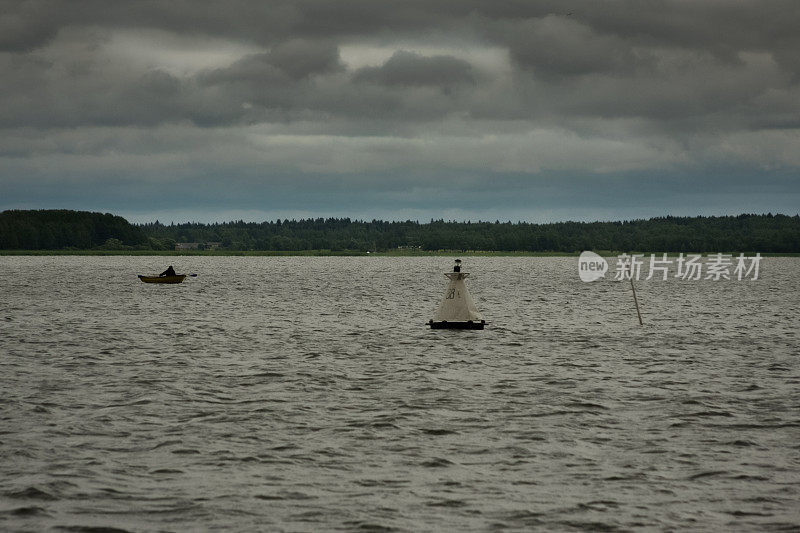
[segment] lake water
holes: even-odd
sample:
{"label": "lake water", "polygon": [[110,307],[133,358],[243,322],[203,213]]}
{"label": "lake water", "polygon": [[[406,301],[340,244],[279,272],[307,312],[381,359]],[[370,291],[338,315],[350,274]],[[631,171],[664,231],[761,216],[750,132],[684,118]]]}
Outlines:
{"label": "lake water", "polygon": [[[800,317],[800,258],[766,258],[757,281],[640,281],[637,286],[645,327],[639,327],[628,284],[605,280],[589,284],[579,281],[576,258],[463,258],[470,290],[488,323],[486,331],[429,330],[425,325],[443,296],[451,258],[225,257],[0,257],[0,530],[9,531],[410,531],[571,530],[800,531]],[[162,271],[171,262],[178,271],[199,274],[179,285],[143,285],[135,275]]]}

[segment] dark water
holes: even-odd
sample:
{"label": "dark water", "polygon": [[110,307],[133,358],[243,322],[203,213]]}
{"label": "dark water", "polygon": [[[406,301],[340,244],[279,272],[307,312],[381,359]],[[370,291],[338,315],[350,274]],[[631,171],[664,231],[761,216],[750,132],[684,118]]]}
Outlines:
{"label": "dark water", "polygon": [[[798,362],[800,259],[766,258],[759,281],[643,281],[637,284],[646,326],[638,327],[628,284],[604,281],[586,285],[578,279],[576,258],[466,258],[470,290],[490,325],[485,332],[430,330],[425,327],[443,293],[449,258],[308,258],[0,257],[0,531],[251,531],[392,530],[409,531],[570,530],[800,531],[800,366]],[[142,285],[135,274],[159,272],[170,262],[180,271],[200,274],[176,286]]]}

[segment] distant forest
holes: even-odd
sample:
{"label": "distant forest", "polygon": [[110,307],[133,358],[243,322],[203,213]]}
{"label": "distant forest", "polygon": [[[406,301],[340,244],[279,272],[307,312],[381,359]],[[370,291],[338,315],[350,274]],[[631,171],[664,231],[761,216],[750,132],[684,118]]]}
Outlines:
{"label": "distant forest", "polygon": [[318,250],[363,252],[405,249],[429,251],[443,250],[462,251],[515,251],[575,253],[583,250],[667,252],[733,252],[800,253],[800,216],[743,214],[736,216],[708,217],[665,217],[619,222],[564,222],[543,224],[500,222],[453,222],[441,220],[392,222],[326,218],[249,223],[244,221],[210,224],[190,223],[165,225],[159,222],[137,225],[130,224],[124,218],[110,214],[64,210],[11,210],[0,213],[0,250],[174,250],[177,243],[195,243],[199,249],[216,248],[225,251],[295,251]]}

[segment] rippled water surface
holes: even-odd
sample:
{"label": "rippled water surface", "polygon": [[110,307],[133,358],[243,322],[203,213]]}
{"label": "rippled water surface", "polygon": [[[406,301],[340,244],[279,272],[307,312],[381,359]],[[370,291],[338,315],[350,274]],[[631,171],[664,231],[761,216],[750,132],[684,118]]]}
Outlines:
{"label": "rippled water surface", "polygon": [[[464,258],[470,291],[489,323],[485,331],[430,330],[425,326],[443,294],[450,258],[48,257],[0,257],[0,531],[137,531],[237,530],[244,531],[397,530],[401,531],[574,530],[800,531],[800,406],[798,353],[800,258],[766,258],[758,281],[642,281],[637,285],[645,326],[638,326],[629,285],[608,280],[587,284],[578,279],[576,258]],[[162,271],[168,263],[199,275],[175,286],[140,284],[135,275]]]}

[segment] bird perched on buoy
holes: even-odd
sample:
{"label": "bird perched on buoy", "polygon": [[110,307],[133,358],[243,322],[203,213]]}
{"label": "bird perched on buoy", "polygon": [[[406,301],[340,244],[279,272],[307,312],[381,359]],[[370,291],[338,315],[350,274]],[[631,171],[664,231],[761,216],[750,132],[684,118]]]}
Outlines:
{"label": "bird perched on buoy", "polygon": [[465,280],[470,274],[461,270],[461,260],[456,258],[453,271],[444,274],[449,280],[444,297],[433,318],[428,323],[432,329],[473,329],[480,330],[484,329],[485,321],[475,304],[465,284]]}

